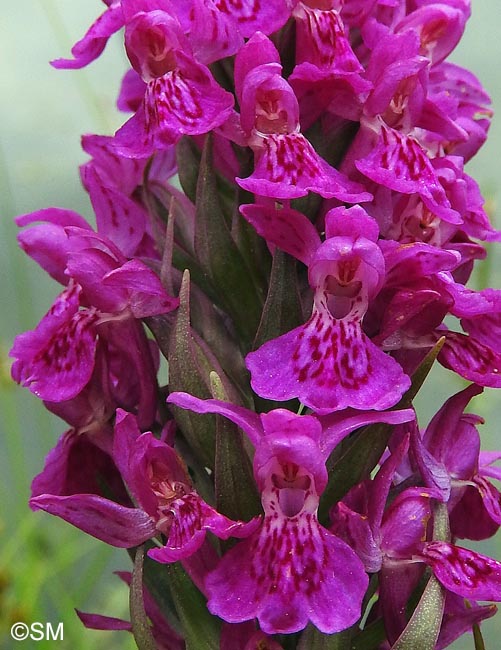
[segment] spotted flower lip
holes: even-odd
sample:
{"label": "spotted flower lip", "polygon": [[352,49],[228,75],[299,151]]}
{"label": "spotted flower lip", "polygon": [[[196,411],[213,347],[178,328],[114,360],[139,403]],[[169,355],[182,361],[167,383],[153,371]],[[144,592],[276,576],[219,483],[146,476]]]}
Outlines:
{"label": "spotted flower lip", "polygon": [[441,218],[452,223],[460,223],[461,219],[457,212],[453,210],[442,186],[439,181],[429,158],[416,139],[383,125],[380,132],[376,146],[372,152],[366,157],[356,161],[356,168],[370,179],[377,183],[404,194],[418,193],[427,207]]}
{"label": "spotted flower lip", "polygon": [[361,601],[367,585],[367,578],[362,563],[347,544],[320,525],[316,515],[320,496],[325,488],[327,477],[325,463],[333,447],[353,430],[370,422],[381,421],[391,422],[412,420],[413,412],[403,411],[358,413],[352,410],[326,417],[300,416],[281,408],[259,415],[242,407],[212,399],[204,400],[180,392],[169,395],[168,402],[199,413],[217,413],[230,419],[243,429],[255,447],[254,473],[261,495],[264,517],[261,527],[225,554],[214,571],[208,574],[205,583],[209,598],[208,607],[211,612],[232,623],[258,618],[262,630],[268,634],[296,632],[303,629],[310,619],[321,632],[331,634],[349,627],[359,618]]}
{"label": "spotted flower lip", "polygon": [[326,198],[334,198],[350,203],[368,201],[373,197],[360,184],[349,179],[319,156],[312,145],[300,131],[298,101],[290,85],[281,75],[282,68],[277,50],[268,38],[257,32],[237,54],[235,65],[235,87],[241,110],[240,122],[249,146],[254,150],[255,166],[253,173],[247,178],[236,177],[237,183],[243,188],[259,196],[281,199],[291,199],[305,196],[310,192],[315,192]]}
{"label": "spotted flower lip", "polygon": [[265,344],[247,355],[246,363],[251,373],[251,384],[257,393],[269,399],[284,400],[296,397],[319,413],[327,413],[348,407],[383,410],[395,404],[410,384],[399,365],[374,345],[362,330],[361,322],[371,300],[381,287],[385,273],[383,256],[376,242],[378,234],[377,224],[359,206],[349,209],[335,208],[326,215],[326,240],[322,243],[305,216],[289,209],[277,210],[256,205],[241,207],[242,213],[267,240],[308,264],[310,286],[314,292],[313,311],[307,323]]}

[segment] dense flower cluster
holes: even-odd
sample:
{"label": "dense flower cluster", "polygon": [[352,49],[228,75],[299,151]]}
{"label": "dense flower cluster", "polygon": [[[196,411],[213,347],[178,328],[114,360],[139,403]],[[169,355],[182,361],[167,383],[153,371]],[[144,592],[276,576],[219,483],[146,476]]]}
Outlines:
{"label": "dense flower cluster", "polygon": [[[106,9],[72,50],[73,58],[53,61],[56,68],[82,68],[101,55],[109,38],[122,29],[130,68],[123,79],[117,106],[131,115],[114,136],[84,135],[81,145],[91,158],[80,171],[96,215],[96,229],[70,209],[49,208],[18,217],[20,247],[64,288],[35,329],[16,337],[12,375],[69,425],[32,484],[31,507],[56,515],[111,545],[131,549],[145,547],[144,591],[134,587],[141,564],[121,576],[133,590],[131,622],[79,612],[87,627],[130,630],[161,648],[209,647],[234,650],[323,648],[323,636],[342,633],[347,647],[411,649],[417,632],[432,647],[443,648],[496,610],[476,600],[501,601],[501,563],[458,545],[457,539],[486,539],[501,526],[501,495],[490,479],[501,480],[500,453],[480,451],[479,418],[464,411],[483,387],[501,387],[501,291],[466,287],[475,262],[486,257],[481,242],[501,239],[489,222],[477,184],[463,169],[485,140],[491,115],[488,96],[472,73],[445,60],[460,39],[470,12],[469,0],[273,0],[104,0]],[[423,432],[411,404],[434,359],[471,383],[445,403]]]}

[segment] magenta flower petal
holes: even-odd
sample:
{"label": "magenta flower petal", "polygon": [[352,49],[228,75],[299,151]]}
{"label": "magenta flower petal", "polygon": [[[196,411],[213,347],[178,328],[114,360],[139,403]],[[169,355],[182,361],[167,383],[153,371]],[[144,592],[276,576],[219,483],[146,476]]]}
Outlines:
{"label": "magenta flower petal", "polygon": [[260,531],[226,553],[216,570],[207,576],[206,585],[209,595],[208,606],[211,612],[230,622],[235,623],[258,617],[262,631],[269,634],[294,632],[305,628],[309,618],[322,631],[329,634],[347,628],[358,619],[361,599],[367,586],[367,577],[358,558],[346,544],[320,526],[314,515],[304,514],[287,520],[266,518]]}
{"label": "magenta flower petal", "polygon": [[456,224],[461,223],[461,219],[458,213],[453,210],[444,190],[426,153],[416,139],[402,134],[393,129],[383,126],[376,146],[372,152],[364,158],[356,161],[355,165],[360,172],[375,182],[388,188],[404,194],[418,193],[428,208],[443,220]]}
{"label": "magenta flower petal", "polygon": [[251,374],[251,386],[261,396],[269,399],[286,400],[296,397],[303,403],[321,414],[348,407],[383,410],[394,405],[410,385],[410,381],[397,362],[374,345],[363,332],[359,322],[333,319],[327,312],[314,312],[306,324],[264,344],[258,350],[247,355],[246,364]]}
{"label": "magenta flower petal", "polygon": [[103,285],[107,288],[112,288],[126,296],[126,304],[135,319],[139,319],[169,312],[178,307],[179,302],[177,298],[170,297],[165,291],[157,274],[138,260],[130,260],[117,269],[110,272],[102,278]]}
{"label": "magenta flower petal", "polygon": [[139,244],[143,238],[147,227],[147,213],[143,207],[117,189],[105,183],[94,168],[88,167],[84,172],[84,181],[88,191],[96,217],[97,229],[99,233],[112,240],[125,256],[130,256],[134,255]]}
{"label": "magenta flower petal", "polygon": [[195,493],[191,493],[173,501],[169,505],[170,527],[166,544],[161,548],[149,550],[148,555],[154,560],[166,563],[174,562],[189,556],[196,552],[202,545],[207,531],[211,532],[221,539],[227,539],[231,537],[246,537],[255,531],[260,523],[260,518],[256,518],[247,523],[233,521],[218,512],[206,503]]}
{"label": "magenta flower petal", "polygon": [[30,507],[34,510],[40,509],[61,518],[89,534],[113,546],[124,548],[128,548],[138,545],[151,538],[157,533],[154,521],[143,510],[125,507],[109,500],[93,494],[80,494],[65,496],[56,496],[48,494],[44,494],[30,499]]}
{"label": "magenta flower petal", "polygon": [[501,563],[489,557],[477,553],[468,549],[456,546],[446,542],[436,541],[425,543],[420,554],[423,560],[430,565],[437,579],[449,590],[462,596],[476,600],[486,600],[501,601]]}
{"label": "magenta flower petal", "polygon": [[[501,353],[486,346],[471,336],[455,332],[444,332],[446,336],[446,341],[439,356],[439,360],[445,367],[453,370],[465,378],[482,386],[501,388]],[[439,329],[438,333],[443,334]]]}
{"label": "magenta flower petal", "polygon": [[76,285],[72,285],[56,299],[51,309],[42,319],[35,330],[18,335],[10,352],[10,356],[17,358],[12,367],[12,376],[15,381],[30,388],[33,393],[42,399],[55,402],[68,400],[76,396],[89,381],[92,375],[97,342],[94,326],[97,316],[94,310],[79,311],[79,302],[80,288]]}
{"label": "magenta flower petal", "polygon": [[[68,284],[68,277],[65,273],[68,253],[75,249],[75,242],[70,242],[65,229],[68,225],[91,231],[90,226],[79,214],[73,211],[59,208],[49,208],[22,215],[16,218],[16,224],[21,227],[26,226],[31,226],[18,234],[18,240],[21,248],[45,270],[50,276],[63,285]],[[39,225],[32,225],[40,221]]]}
{"label": "magenta flower petal", "polygon": [[111,617],[98,614],[87,613],[79,610],[75,610],[77,615],[83,624],[87,629],[102,630],[119,630],[132,631],[132,624],[128,621],[114,617]]}
{"label": "magenta flower petal", "polygon": [[363,69],[352,49],[343,24],[339,11],[333,8],[324,10],[310,7],[301,2],[296,5],[294,12],[297,32],[296,55],[296,63],[309,62],[318,68],[340,73],[352,73],[361,72]]}
{"label": "magenta flower petal", "polygon": [[271,243],[308,265],[321,242],[320,237],[315,227],[304,215],[297,211],[285,207],[279,210],[272,207],[258,204],[240,205],[240,211],[244,217],[268,243]]}
{"label": "magenta flower petal", "polygon": [[114,0],[105,11],[92,25],[83,38],[74,45],[71,51],[74,59],[66,59],[62,58],[50,62],[55,68],[66,69],[76,69],[84,67],[99,57],[106,45],[111,35],[112,35],[123,27],[125,22],[122,8],[120,0]]}
{"label": "magenta flower petal", "polygon": [[216,83],[207,67],[200,64],[181,52],[176,52],[180,67],[148,81],[143,103],[135,115],[119,129],[115,135],[115,146],[122,155],[133,157],[146,157],[158,150],[166,149],[179,140],[182,135],[195,135],[204,134],[223,124],[232,114],[234,100],[232,95],[223,89]]}
{"label": "magenta flower petal", "polygon": [[350,203],[369,201],[373,197],[360,184],[350,180],[343,174],[332,167],[316,153],[310,142],[300,133],[273,134],[263,138],[262,149],[257,154],[257,161],[253,174],[249,177],[236,179],[241,187],[257,195],[280,199],[292,199],[304,196],[310,191],[315,192],[326,198],[335,198]]}
{"label": "magenta flower petal", "polygon": [[290,16],[290,11],[287,0],[276,0],[271,3],[264,3],[257,0],[213,0],[219,11],[223,12],[230,16],[235,22],[242,35],[246,38],[252,37],[254,33],[259,31],[269,35],[282,27]]}
{"label": "magenta flower petal", "polygon": [[216,413],[226,417],[242,428],[255,446],[259,443],[260,439],[264,433],[263,425],[258,414],[246,408],[218,400],[209,399],[203,400],[183,392],[172,392],[167,399],[167,402],[198,413]]}

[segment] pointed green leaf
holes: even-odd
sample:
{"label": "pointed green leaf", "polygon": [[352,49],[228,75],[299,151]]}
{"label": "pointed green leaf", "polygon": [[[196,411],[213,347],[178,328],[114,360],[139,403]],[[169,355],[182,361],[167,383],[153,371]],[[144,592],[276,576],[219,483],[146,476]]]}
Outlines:
{"label": "pointed green leaf", "polygon": [[[263,304],[266,298],[271,267],[272,258],[266,241],[261,237],[257,233],[253,226],[244,219],[238,210],[234,210],[231,229],[232,236],[246,264],[257,292],[261,304]],[[254,201],[253,196],[247,197],[245,192],[240,187],[237,196],[238,205]],[[241,172],[240,177],[252,174],[252,167],[247,174]]]}
{"label": "pointed green leaf", "polygon": [[156,644],[146,614],[144,607],[143,590],[143,576],[144,546],[142,545],[136,548],[133,568],[129,599],[132,630],[138,649],[139,650],[156,650]]}
{"label": "pointed green leaf", "polygon": [[186,643],[186,650],[219,650],[220,625],[221,621],[210,614],[207,608],[206,599],[194,584],[179,562],[166,565],[171,593],[178,615],[183,627],[184,636]]}
{"label": "pointed green leaf", "polygon": [[[211,397],[208,385],[210,372],[213,368],[194,339],[190,325],[189,284],[189,273],[185,272],[180,292],[180,304],[171,334],[168,352],[169,370],[169,392],[183,391],[204,399]],[[188,410],[171,407],[177,422],[195,454],[204,465],[213,468],[215,449],[215,422],[213,416],[203,417]]]}
{"label": "pointed green leaf", "polygon": [[[244,446],[241,432],[237,426],[222,416],[216,416],[216,441],[215,482],[216,504],[217,510],[231,519],[248,521],[261,512],[260,499],[253,476],[251,463]],[[215,399],[226,401],[227,395],[217,373],[211,372],[212,394]]]}
{"label": "pointed green leaf", "polygon": [[431,575],[420,600],[405,629],[392,647],[392,650],[434,650],[441,626],[445,602],[445,590],[435,577]]}
{"label": "pointed green leaf", "polygon": [[210,133],[206,138],[198,177],[196,203],[195,234],[195,252],[202,268],[208,275],[217,293],[219,305],[230,315],[241,338],[247,346],[252,342],[258,325],[262,307],[262,303],[254,285],[248,268],[232,237],[227,221],[222,209],[212,158],[212,137]]}
{"label": "pointed green leaf", "polygon": [[182,189],[191,201],[195,203],[197,181],[201,155],[192,138],[185,136],[176,144],[176,155],[179,179]]}
{"label": "pointed green leaf", "polygon": [[268,292],[261,319],[253,346],[254,350],[266,342],[283,334],[295,328],[303,322],[303,317],[296,271],[296,262],[293,258],[277,248],[274,254]]}
{"label": "pointed green leaf", "polygon": [[434,501],[433,510],[433,540],[450,541],[451,539],[451,535],[448,510],[446,504],[438,501]]}
{"label": "pointed green leaf", "polygon": [[[333,504],[338,502],[352,487],[368,476],[378,462],[388,443],[392,429],[391,425],[380,423],[366,427],[354,435],[347,443],[347,448],[329,469],[329,482],[321,498],[319,509],[319,519],[325,525],[328,521],[328,513]],[[400,401],[392,410],[408,408],[425,380],[446,339],[442,338],[428,354],[413,375],[411,385]]]}

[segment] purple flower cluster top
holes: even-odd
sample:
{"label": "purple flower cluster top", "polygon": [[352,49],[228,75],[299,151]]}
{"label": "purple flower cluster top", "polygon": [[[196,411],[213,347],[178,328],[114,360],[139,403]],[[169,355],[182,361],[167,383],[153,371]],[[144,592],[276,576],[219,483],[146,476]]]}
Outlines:
{"label": "purple flower cluster top", "polygon": [[[469,0],[273,0],[104,0],[106,7],[66,59],[54,60],[54,68],[83,68],[101,55],[109,39],[121,30],[130,67],[123,77],[117,104],[129,117],[114,135],[83,135],[82,146],[91,159],[79,170],[95,214],[95,228],[71,209],[50,207],[17,218],[21,248],[63,288],[35,329],[19,335],[12,346],[12,376],[68,425],[32,485],[31,508],[48,511],[115,547],[146,549],[141,607],[146,625],[138,625],[136,607],[130,623],[98,614],[77,613],[87,627],[132,631],[140,648],[250,650],[325,649],[325,635],[336,635],[336,647],[415,649],[417,628],[424,648],[444,648],[496,611],[476,601],[501,601],[501,562],[458,545],[458,539],[486,540],[501,526],[500,453],[480,451],[479,418],[465,410],[484,387],[501,388],[501,290],[467,287],[475,263],[487,255],[482,242],[500,241],[501,235],[489,222],[478,185],[463,169],[485,141],[492,114],[488,95],[472,73],[445,60],[460,39],[471,10]],[[423,431],[411,404],[434,359],[469,383],[443,405]],[[136,573],[120,575],[136,598]]]}

